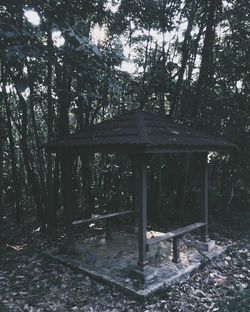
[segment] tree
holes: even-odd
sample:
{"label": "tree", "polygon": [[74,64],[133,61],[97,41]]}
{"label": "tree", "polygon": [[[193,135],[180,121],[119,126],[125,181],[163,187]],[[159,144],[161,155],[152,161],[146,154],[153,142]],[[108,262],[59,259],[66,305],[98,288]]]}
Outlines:
{"label": "tree", "polygon": [[[116,1],[117,10],[112,10],[110,1],[50,1],[32,1],[6,2],[0,7],[1,21],[0,39],[1,75],[1,131],[0,182],[2,191],[1,196],[4,206],[13,205],[17,221],[24,220],[29,212],[32,216],[36,212],[40,226],[53,236],[55,232],[56,214],[60,214],[63,201],[62,188],[66,182],[63,177],[71,175],[76,200],[84,205],[79,213],[92,214],[98,193],[102,199],[102,194],[111,190],[113,199],[119,197],[107,181],[108,177],[127,190],[126,182],[116,182],[115,175],[121,175],[122,169],[129,177],[129,168],[123,166],[123,158],[119,156],[108,158],[111,163],[110,171],[102,169],[107,160],[106,156],[81,157],[73,162],[72,170],[65,173],[60,166],[60,157],[47,154],[41,146],[46,142],[77,131],[83,131],[85,127],[112,117],[124,111],[139,108],[161,113],[182,124],[193,126],[214,134],[226,134],[230,139],[243,141],[249,129],[249,49],[246,43],[249,36],[247,14],[249,9],[247,1],[186,0],[182,1],[163,0],[135,1]],[[183,194],[189,193],[198,185],[199,177],[195,170],[196,160],[189,157],[167,157],[168,166],[163,169],[160,160],[153,157],[150,184],[153,188],[154,202],[161,213],[165,211],[166,201],[161,200],[160,193],[171,198],[168,205],[172,206],[177,200],[177,206],[184,207],[184,202],[192,204]],[[229,204],[233,188],[233,197],[248,183],[249,177],[245,168],[249,167],[247,152],[240,159],[236,157],[211,156],[211,182],[215,191],[225,193],[225,201]],[[105,29],[105,37],[95,42],[93,34],[96,24]],[[128,57],[137,69],[133,74],[123,70]],[[30,9],[37,17],[37,22],[32,24],[27,16]],[[182,166],[180,177],[175,174],[173,169]],[[10,201],[8,192],[13,192],[14,204]],[[171,186],[166,190],[165,181],[169,181],[171,176]],[[112,169],[119,165],[120,170]]]}

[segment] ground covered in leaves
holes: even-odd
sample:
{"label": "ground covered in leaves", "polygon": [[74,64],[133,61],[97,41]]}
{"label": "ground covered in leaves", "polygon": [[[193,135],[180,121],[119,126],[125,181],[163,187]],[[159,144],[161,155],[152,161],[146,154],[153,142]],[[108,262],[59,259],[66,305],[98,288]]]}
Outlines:
{"label": "ground covered in leaves", "polygon": [[250,311],[250,248],[249,233],[245,232],[240,235],[224,235],[216,233],[213,237],[219,245],[227,243],[228,247],[227,252],[213,262],[205,263],[201,270],[197,272],[184,284],[166,288],[144,302],[140,302],[121,293],[115,289],[97,282],[88,277],[45,257],[42,252],[52,245],[44,235],[37,231],[29,230],[24,231],[22,227],[16,227],[10,220],[6,219],[1,229],[2,233],[0,245],[0,312],[7,311],[59,311],[86,311],[90,312],[107,311],[176,311],[181,312],[188,311],[214,311],[243,312]]}

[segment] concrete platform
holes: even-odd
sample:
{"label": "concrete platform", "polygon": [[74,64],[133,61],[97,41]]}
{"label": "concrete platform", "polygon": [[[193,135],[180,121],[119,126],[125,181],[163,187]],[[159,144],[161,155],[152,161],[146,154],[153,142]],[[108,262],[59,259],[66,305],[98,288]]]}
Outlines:
{"label": "concrete platform", "polygon": [[[193,247],[188,247],[182,243],[180,245],[180,253],[181,263],[175,265],[172,261],[172,242],[162,242],[157,245],[152,246],[147,255],[149,263],[148,278],[143,282],[132,272],[136,267],[138,256],[138,241],[136,234],[122,233],[112,233],[111,239],[105,239],[105,237],[99,237],[77,242],[77,254],[72,255],[60,254],[58,249],[54,249],[46,252],[47,255],[100,281],[102,281],[117,287],[123,291],[138,298],[143,298],[167,286],[186,281],[192,272],[198,269],[204,261],[206,257],[213,258],[221,254],[226,248],[215,245],[212,250],[206,252],[202,251],[202,255]],[[163,233],[155,232],[148,232],[148,237],[160,235]]]}

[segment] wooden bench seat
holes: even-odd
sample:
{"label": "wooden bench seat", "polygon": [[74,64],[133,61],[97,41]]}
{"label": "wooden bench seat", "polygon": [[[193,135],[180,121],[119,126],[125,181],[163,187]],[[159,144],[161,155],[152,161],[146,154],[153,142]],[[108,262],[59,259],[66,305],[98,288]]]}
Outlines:
{"label": "wooden bench seat", "polygon": [[205,226],[206,224],[203,222],[198,222],[184,227],[178,228],[163,235],[151,238],[147,240],[147,244],[146,245],[148,250],[151,245],[156,244],[163,241],[173,239],[173,262],[176,263],[180,262],[179,249],[179,238],[183,235]]}
{"label": "wooden bench seat", "polygon": [[201,222],[197,222],[197,223],[192,224],[169,232],[161,236],[154,237],[147,240],[147,245],[149,246],[160,242],[166,240],[171,239],[177,236],[180,236],[187,233],[195,230],[204,226],[205,226],[205,223]]}

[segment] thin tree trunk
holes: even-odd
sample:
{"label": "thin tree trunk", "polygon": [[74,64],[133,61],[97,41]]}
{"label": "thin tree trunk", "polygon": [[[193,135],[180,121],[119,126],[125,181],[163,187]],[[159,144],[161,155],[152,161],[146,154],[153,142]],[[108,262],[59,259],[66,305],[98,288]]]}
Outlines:
{"label": "thin tree trunk", "polygon": [[44,211],[42,202],[41,197],[41,191],[38,179],[38,177],[32,165],[32,160],[31,162],[32,157],[28,146],[27,137],[27,109],[25,101],[19,96],[22,108],[22,129],[21,146],[24,162],[25,167],[27,174],[28,180],[30,185],[37,209],[37,217],[39,222],[41,226],[41,230],[43,230],[45,225],[44,218]]}
{"label": "thin tree trunk", "polygon": [[202,55],[200,71],[198,81],[196,87],[196,97],[194,103],[193,117],[196,125],[202,118],[202,114],[206,105],[207,101],[208,91],[209,80],[211,73],[212,58],[213,46],[215,34],[215,14],[218,4],[218,0],[210,0],[210,4],[208,10],[208,17],[205,34],[204,43],[202,51]]}
{"label": "thin tree trunk", "polygon": [[87,218],[90,217],[93,212],[94,206],[94,198],[92,188],[92,180],[91,161],[91,156],[89,155],[83,155],[81,156],[82,168],[82,179],[84,195],[86,206],[85,213]]}
{"label": "thin tree trunk", "polygon": [[[59,93],[59,122],[58,127],[59,133],[57,134],[61,137],[70,134],[69,123],[69,114],[70,100],[69,96],[70,96],[71,81],[67,66],[64,62],[62,69],[57,65],[56,70],[56,80],[57,86]],[[66,223],[66,227],[69,226],[67,217],[70,212],[72,215],[74,203],[74,199],[71,195],[71,209],[69,213],[69,207],[68,195],[64,193],[73,191],[68,189],[72,187],[72,163],[70,168],[67,168],[66,163],[65,157],[62,155],[60,155],[61,170],[63,197],[64,215]],[[69,235],[71,235],[69,230]]]}
{"label": "thin tree trunk", "polygon": [[[210,4],[208,10],[208,16],[204,41],[202,52],[202,58],[199,76],[198,81],[196,87],[196,93],[192,115],[194,120],[194,125],[198,124],[202,118],[201,114],[206,104],[208,88],[208,83],[211,71],[212,54],[213,48],[214,36],[215,18],[215,14],[216,8],[218,4],[218,0],[210,0]],[[182,181],[180,181],[177,193],[177,210],[182,211],[185,203],[186,197],[186,193],[189,177],[189,173],[191,158],[191,154],[187,154],[184,161],[183,172],[184,176]]]}
{"label": "thin tree trunk", "polygon": [[[3,149],[4,141],[4,131],[3,124],[4,126],[3,119],[3,115],[2,111],[3,107],[3,103],[2,101],[0,104],[0,227],[1,229],[1,225],[4,214],[3,195],[3,161],[4,157],[3,153],[4,153]],[[2,100],[3,101],[3,97]],[[1,231],[0,233],[1,235]]]}
{"label": "thin tree trunk", "polygon": [[[56,224],[56,209],[55,205],[54,196],[55,190],[53,186],[53,160],[52,155],[49,151],[47,154],[47,200],[46,209],[47,229],[49,236],[53,238],[55,236]],[[52,87],[52,77],[53,69],[51,60],[49,58],[47,66],[48,67],[47,84],[47,92],[48,114],[48,127],[47,142],[51,142],[53,138],[53,120],[54,114],[53,110]],[[51,28],[51,23],[49,23],[48,28],[48,58],[52,57],[53,53],[53,46]],[[58,171],[54,171],[54,176],[59,174]]]}
{"label": "thin tree trunk", "polygon": [[70,81],[68,77],[69,73],[65,64],[63,64],[62,71],[61,70],[61,69],[58,64],[56,70],[57,85],[59,96],[59,125],[58,123],[59,129],[59,136],[64,136],[69,134],[70,133],[69,126],[69,113],[70,101],[69,97],[70,89]]}
{"label": "thin tree trunk", "polygon": [[[28,135],[27,133],[28,123],[28,117],[27,104],[25,100],[17,87],[16,87],[16,91],[20,102],[20,106],[22,114],[21,127],[21,147],[25,168],[27,173],[28,181],[31,187],[32,195],[34,199],[36,205],[37,211],[37,218],[40,224],[42,231],[45,225],[43,204],[41,197],[41,190],[38,177],[34,167],[32,163],[32,155],[29,148],[27,139]],[[11,71],[6,69],[13,82],[16,86],[16,81],[15,77]]]}
{"label": "thin tree trunk", "polygon": [[[8,130],[9,146],[11,163],[12,173],[12,182],[15,196],[15,215],[16,223],[20,223],[23,222],[23,214],[22,207],[20,201],[21,198],[20,181],[17,164],[14,139],[12,131],[11,117],[10,108],[10,103],[8,103],[7,99],[7,95],[5,91],[3,92],[4,96],[5,106],[7,118],[7,126]],[[5,89],[5,85],[3,82],[3,90],[6,90]]]}
{"label": "thin tree trunk", "polygon": [[2,78],[3,88],[2,90],[6,113],[7,121],[7,126],[9,142],[9,146],[11,162],[12,172],[12,183],[15,196],[15,213],[16,223],[20,223],[22,220],[22,216],[23,214],[20,202],[20,194],[21,196],[20,183],[19,176],[17,166],[14,137],[13,137],[11,121],[10,104],[8,100],[5,87],[6,87],[6,77],[3,64],[2,65]]}
{"label": "thin tree trunk", "polygon": [[87,100],[83,97],[86,95],[82,95],[83,90],[83,86],[82,82],[80,78],[78,78],[77,85],[78,96],[77,105],[77,117],[76,115],[77,121],[77,129],[81,131],[83,129],[84,125],[84,104],[86,104]]}
{"label": "thin tree trunk", "polygon": [[[34,133],[35,144],[37,157],[38,165],[37,170],[38,168],[38,173],[40,182],[41,194],[41,198],[44,205],[46,204],[47,200],[45,184],[45,166],[43,157],[42,152],[40,146],[41,142],[39,136],[37,124],[35,116],[34,105],[34,100],[33,102],[34,96],[34,87],[32,79],[30,79],[29,87],[30,89],[30,106],[29,104],[30,109],[30,113],[33,131]],[[31,77],[31,73],[28,64],[27,65],[29,77]]]}
{"label": "thin tree trunk", "polygon": [[189,62],[187,77],[187,81],[189,85],[189,87],[192,81],[192,77],[193,71],[195,67],[195,63],[197,55],[199,44],[201,37],[204,31],[205,23],[205,18],[203,22],[202,22],[197,35],[191,48],[191,56]]}
{"label": "thin tree trunk", "polygon": [[143,66],[143,72],[140,86],[140,90],[139,96],[140,94],[139,101],[140,105],[139,107],[141,110],[144,109],[146,100],[147,100],[147,92],[144,85],[145,85],[145,81],[146,81],[145,77],[148,63],[149,51],[150,33],[150,29],[149,29],[146,43],[145,58]]}
{"label": "thin tree trunk", "polygon": [[191,37],[191,33],[194,21],[195,13],[196,13],[199,1],[193,0],[192,3],[190,16],[188,20],[188,24],[185,33],[184,40],[182,44],[182,49],[181,47],[182,54],[181,59],[182,59],[177,81],[172,105],[171,105],[169,114],[171,118],[172,117],[177,118],[178,113],[179,109],[180,99],[182,91],[182,87],[184,74],[186,67],[189,55],[189,44]]}
{"label": "thin tree trunk", "polygon": [[27,139],[27,125],[28,127],[27,120],[28,118],[27,105],[24,99],[20,93],[21,92],[17,91],[19,98],[21,106],[22,114],[22,118],[21,141],[21,146],[22,152],[25,168],[27,173],[28,181],[31,187],[33,198],[34,198],[37,210],[37,218],[41,226],[41,230],[43,230],[45,225],[44,218],[44,211],[41,196],[41,191],[39,183],[38,176],[31,161],[32,157],[28,144]]}

